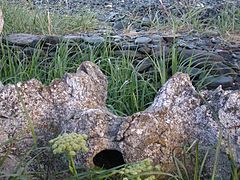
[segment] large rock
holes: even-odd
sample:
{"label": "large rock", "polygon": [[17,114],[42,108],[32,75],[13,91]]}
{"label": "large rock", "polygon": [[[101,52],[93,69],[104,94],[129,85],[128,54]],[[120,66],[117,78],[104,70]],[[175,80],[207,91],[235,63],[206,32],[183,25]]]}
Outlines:
{"label": "large rock", "polygon": [[[0,143],[4,142],[12,138],[21,138],[14,145],[11,150],[11,157],[20,155],[25,153],[27,148],[31,147],[33,143],[28,124],[30,120],[32,121],[38,138],[39,145],[47,144],[48,140],[64,132],[75,132],[88,135],[88,142],[89,152],[85,155],[79,153],[77,157],[77,162],[90,166],[98,165],[99,166],[110,167],[121,164],[124,162],[134,162],[147,158],[151,158],[154,162],[162,165],[163,170],[170,171],[174,170],[174,164],[172,160],[172,155],[174,151],[178,157],[182,155],[184,145],[191,144],[195,139],[200,143],[199,147],[203,148],[208,147],[212,155],[207,160],[207,171],[211,172],[212,162],[214,158],[215,148],[218,142],[218,137],[220,130],[223,136],[218,169],[218,174],[222,176],[226,179],[230,177],[230,165],[227,157],[227,153],[231,148],[236,162],[240,164],[240,137],[239,133],[240,127],[240,91],[224,91],[220,88],[214,91],[205,91],[199,94],[192,85],[188,75],[181,73],[174,75],[159,91],[152,105],[144,111],[136,113],[128,117],[119,117],[113,114],[106,109],[107,87],[107,82],[106,78],[97,66],[90,62],[83,62],[75,74],[66,74],[62,79],[54,80],[49,86],[45,86],[36,80],[32,80],[11,85],[0,86]],[[2,147],[0,152],[4,152],[4,147]]]}

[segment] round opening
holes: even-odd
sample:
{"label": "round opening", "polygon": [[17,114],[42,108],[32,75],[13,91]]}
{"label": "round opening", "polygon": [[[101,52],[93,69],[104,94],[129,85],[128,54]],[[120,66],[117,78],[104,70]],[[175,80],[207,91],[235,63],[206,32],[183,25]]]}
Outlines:
{"label": "round opening", "polygon": [[94,165],[105,169],[109,169],[115,167],[125,164],[122,154],[122,153],[116,150],[103,150],[94,156],[93,161]]}

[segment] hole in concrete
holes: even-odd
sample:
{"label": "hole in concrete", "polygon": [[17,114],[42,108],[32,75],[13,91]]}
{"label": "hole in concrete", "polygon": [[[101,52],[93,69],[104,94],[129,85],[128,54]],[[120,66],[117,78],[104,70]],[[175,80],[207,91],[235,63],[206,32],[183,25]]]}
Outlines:
{"label": "hole in concrete", "polygon": [[103,150],[94,156],[93,161],[94,165],[105,169],[108,169],[125,164],[123,157],[121,152],[116,150]]}

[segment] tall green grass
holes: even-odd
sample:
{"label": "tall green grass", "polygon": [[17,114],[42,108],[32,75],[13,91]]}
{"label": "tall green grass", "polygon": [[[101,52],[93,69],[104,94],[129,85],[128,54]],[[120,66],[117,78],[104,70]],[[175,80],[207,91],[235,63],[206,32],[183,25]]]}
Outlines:
{"label": "tall green grass", "polygon": [[94,29],[99,24],[94,14],[88,10],[83,10],[85,9],[80,10],[79,14],[73,15],[60,15],[60,14],[48,11],[41,11],[28,4],[17,4],[9,3],[5,0],[0,4],[3,10],[4,22],[5,20],[3,32],[4,34],[15,33],[24,33],[47,34],[64,34],[77,33]]}
{"label": "tall green grass", "polygon": [[189,74],[198,89],[204,88],[207,84],[205,80],[211,75],[211,67],[194,68],[200,63],[191,64],[191,59],[182,60],[176,45],[171,46],[169,53],[165,51],[164,47],[159,50],[159,55],[149,55],[149,60],[152,65],[151,70],[142,72],[139,72],[139,68],[144,61],[141,61],[136,64],[135,57],[124,53],[120,57],[115,57],[113,49],[109,47],[110,42],[106,42],[104,46],[94,49],[90,47],[88,49],[82,50],[77,43],[72,47],[72,42],[63,42],[56,47],[56,51],[51,59],[46,55],[43,54],[39,45],[38,50],[34,51],[32,58],[30,59],[26,56],[21,51],[13,53],[11,48],[7,45],[2,45],[0,73],[0,79],[4,84],[11,83],[16,83],[20,81],[25,81],[34,78],[39,80],[45,84],[49,84],[54,79],[63,77],[64,73],[69,72],[75,72],[78,66],[85,60],[90,60],[97,64],[108,78],[108,82],[109,84],[107,105],[115,114],[122,115],[130,115],[136,112],[145,110],[152,102],[159,88],[164,85],[167,80],[173,75],[178,72],[190,73]]}
{"label": "tall green grass", "polygon": [[185,32],[189,32],[196,31],[201,33],[207,30],[213,30],[219,32],[223,35],[228,35],[232,33],[239,33],[240,29],[240,9],[230,3],[225,3],[224,8],[222,9],[214,15],[210,15],[209,17],[204,17],[204,14],[208,11],[210,11],[209,7],[197,7],[190,4],[185,4],[187,5],[183,7],[177,3],[171,6],[177,11],[173,12],[167,9],[160,11],[160,12],[167,17],[164,19],[159,18],[159,11],[152,19],[152,28],[162,29],[167,31],[171,30],[172,33]]}

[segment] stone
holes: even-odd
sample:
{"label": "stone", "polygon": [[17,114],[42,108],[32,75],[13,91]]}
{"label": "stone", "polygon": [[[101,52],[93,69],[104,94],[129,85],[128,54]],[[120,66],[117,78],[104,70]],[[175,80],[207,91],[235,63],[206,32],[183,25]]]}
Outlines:
{"label": "stone", "polygon": [[27,47],[23,49],[24,54],[30,57],[32,57],[34,55],[38,57],[40,56],[44,56],[45,54],[43,50],[30,47]]}
{"label": "stone", "polygon": [[126,28],[127,26],[125,22],[123,21],[117,21],[113,23],[113,28],[117,30],[122,30]]}
{"label": "stone", "polygon": [[179,58],[182,60],[189,60],[194,65],[198,65],[198,67],[202,67],[207,63],[219,63],[224,62],[224,58],[221,56],[217,54],[209,52],[203,50],[189,49],[179,49]]}
{"label": "stone", "polygon": [[3,41],[7,44],[11,44],[19,46],[28,46],[35,47],[36,44],[41,40],[42,36],[38,35],[27,34],[23,33],[20,33],[16,34],[11,34],[4,37],[3,36]]}
{"label": "stone", "polygon": [[4,24],[4,20],[2,10],[0,7],[0,35],[2,33]]}
{"label": "stone", "polygon": [[140,52],[146,54],[150,54],[152,49],[147,46],[143,45],[145,46],[142,46],[138,48],[138,52]]}
{"label": "stone", "polygon": [[114,56],[117,57],[123,57],[128,58],[132,60],[137,59],[143,59],[146,55],[143,54],[137,51],[131,50],[117,50],[113,52]]}
{"label": "stone", "polygon": [[179,47],[181,47],[189,49],[194,49],[195,47],[194,43],[190,43],[185,41],[181,39],[180,39],[176,42]]}
{"label": "stone", "polygon": [[207,38],[208,38],[211,37],[209,38],[218,36],[221,34],[217,31],[211,30],[207,30],[202,33],[202,37]]}
{"label": "stone", "polygon": [[139,61],[135,67],[136,70],[141,73],[142,72],[146,71],[151,67],[153,66],[153,63],[150,58],[147,57],[145,58],[144,59]]}
{"label": "stone", "polygon": [[202,69],[194,67],[183,67],[181,68],[181,72],[182,72],[186,73],[192,76],[196,76],[201,74],[202,73]]}
{"label": "stone", "polygon": [[141,23],[142,27],[143,26],[151,27],[152,23],[153,22],[149,19],[151,18],[146,17],[143,17]]}
{"label": "stone", "polygon": [[212,43],[216,44],[220,44],[221,43],[221,39],[213,37],[212,36],[211,41]]}
{"label": "stone", "polygon": [[108,16],[107,21],[112,22],[114,22],[115,21],[117,16],[119,16],[119,13],[111,12],[110,13]]}
{"label": "stone", "polygon": [[132,50],[136,51],[138,49],[138,45],[134,44],[123,44],[121,47],[122,50]]}
{"label": "stone", "polygon": [[167,41],[166,42],[171,44],[172,43],[181,36],[179,34],[175,34],[173,35],[165,35],[163,36],[163,40]]}
{"label": "stone", "polygon": [[213,71],[217,73],[217,74],[224,75],[234,75],[232,76],[236,75],[236,73],[232,68],[228,66],[223,63],[214,63],[212,64],[213,70]]}
{"label": "stone", "polygon": [[84,36],[84,41],[87,43],[94,45],[99,45],[105,42],[105,39],[104,38],[100,36],[94,35],[95,36],[85,37]]}
{"label": "stone", "polygon": [[146,44],[151,42],[153,40],[151,38],[147,37],[139,37],[135,39],[135,43],[138,44]]}
{"label": "stone", "polygon": [[49,46],[56,45],[62,42],[63,42],[63,37],[55,35],[50,35],[48,36],[44,36],[39,43],[40,44],[45,46]]}
{"label": "stone", "polygon": [[152,39],[152,43],[155,44],[161,44],[163,40],[162,36],[158,34],[153,34],[155,35],[151,35],[150,38]]}
{"label": "stone", "polygon": [[80,35],[67,35],[63,36],[63,39],[69,41],[73,41],[79,43],[80,43],[84,42],[84,38]]}
{"label": "stone", "polygon": [[214,51],[219,55],[223,57],[225,59],[231,59],[232,54],[231,53],[229,50],[217,49]]}
{"label": "stone", "polygon": [[214,89],[220,86],[220,84],[223,88],[232,87],[233,85],[233,78],[231,76],[227,76],[213,77],[212,78],[211,76],[207,78],[206,81],[208,88],[212,88]]}
{"label": "stone", "polygon": [[240,60],[240,52],[236,52],[232,54],[233,57],[239,60]]}
{"label": "stone", "polygon": [[[240,95],[240,91],[225,91],[220,88],[213,91],[205,91],[197,92],[193,86],[188,75],[181,73],[177,73],[170,79],[166,83],[158,92],[152,104],[145,110],[126,117],[117,116],[108,111],[106,107],[107,91],[107,78],[96,65],[91,62],[86,61],[81,64],[76,73],[66,73],[63,78],[54,80],[50,85],[46,86],[34,79],[24,82],[20,82],[15,85],[10,84],[3,86],[0,90],[0,143],[7,141],[10,138],[21,137],[21,141],[14,143],[8,152],[13,158],[25,154],[27,149],[33,146],[33,140],[29,130],[28,121],[32,119],[38,141],[38,146],[46,146],[49,140],[57,136],[62,132],[75,132],[81,134],[86,134],[88,137],[87,143],[89,150],[87,154],[77,153],[76,162],[89,167],[97,166],[104,166],[105,162],[110,163],[106,167],[110,168],[123,163],[127,163],[139,161],[146,158],[152,159],[155,164],[160,164],[163,171],[168,172],[172,172],[175,168],[172,158],[174,152],[177,157],[181,157],[184,150],[184,146],[197,140],[199,143],[199,154],[203,154],[208,147],[210,156],[206,159],[205,174],[211,176],[218,140],[219,132],[222,132],[221,150],[219,153],[218,166],[216,175],[228,180],[231,174],[231,164],[228,160],[227,154],[230,147],[236,164],[240,164],[240,149],[239,142],[235,139],[239,139]],[[48,154],[40,160],[47,166],[60,167],[55,158]],[[109,151],[120,158],[120,162],[115,162],[112,158],[107,155]],[[22,107],[23,102],[27,111],[26,113]],[[4,146],[1,146],[1,153],[4,153]],[[22,102],[18,99],[21,95]]]}

